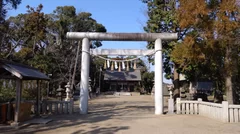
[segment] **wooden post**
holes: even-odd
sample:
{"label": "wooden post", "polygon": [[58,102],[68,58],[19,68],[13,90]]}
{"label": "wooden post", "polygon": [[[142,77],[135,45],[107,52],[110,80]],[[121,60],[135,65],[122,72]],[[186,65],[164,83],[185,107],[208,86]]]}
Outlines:
{"label": "wooden post", "polygon": [[17,128],[19,121],[19,114],[20,110],[21,98],[22,84],[22,80],[21,79],[17,79],[16,82],[16,95],[15,108],[14,123],[10,124],[13,126],[16,126]]}
{"label": "wooden post", "polygon": [[238,109],[236,108],[234,108],[234,122],[237,123],[239,122],[239,118]]}
{"label": "wooden post", "polygon": [[121,72],[121,63],[119,62],[118,72]]}
{"label": "wooden post", "polygon": [[105,59],[104,65],[104,69],[107,69],[107,61]]}
{"label": "wooden post", "polygon": [[238,111],[239,121],[240,123],[240,109],[238,109]]}
{"label": "wooden post", "polygon": [[194,107],[193,109],[194,105],[193,103],[190,103],[190,114],[193,114],[194,112]]}
{"label": "wooden post", "polygon": [[48,104],[49,108],[49,113],[53,114],[52,113],[52,103],[50,103]]}
{"label": "wooden post", "polygon": [[232,123],[234,122],[234,112],[233,108],[230,108],[229,111],[229,122]]}
{"label": "wooden post", "polygon": [[182,103],[181,106],[182,106],[181,110],[182,114],[186,114],[186,103]]}
{"label": "wooden post", "polygon": [[190,112],[189,105],[191,104],[187,103],[186,104],[186,114],[189,114]]}
{"label": "wooden post", "polygon": [[73,108],[74,103],[73,99],[70,99],[69,106],[69,114],[72,114],[73,112],[73,110],[74,106]]}
{"label": "wooden post", "polygon": [[196,102],[194,105],[194,114],[198,114],[198,104]]}
{"label": "wooden post", "polygon": [[64,109],[63,113],[66,114],[68,113],[68,103],[70,102],[66,102],[62,103],[64,104]]}
{"label": "wooden post", "polygon": [[112,61],[111,67],[111,71],[115,70],[114,69],[114,63]]}
{"label": "wooden post", "polygon": [[168,114],[173,114],[174,112],[174,102],[173,98],[169,98],[171,99],[168,99]]}
{"label": "wooden post", "polygon": [[138,68],[136,66],[136,60],[134,60],[134,69]]}
{"label": "wooden post", "polygon": [[55,114],[59,114],[59,112],[58,109],[59,111],[58,106],[58,102],[56,102],[55,105]]}
{"label": "wooden post", "polygon": [[126,71],[129,71],[129,62],[127,60],[127,67]]}
{"label": "wooden post", "polygon": [[223,101],[222,104],[222,111],[223,109],[222,114],[222,120],[225,122],[229,122],[229,113],[228,102],[227,101]]}
{"label": "wooden post", "polygon": [[178,97],[176,102],[177,104],[177,114],[181,114],[181,101],[180,103],[181,99],[179,98]]}
{"label": "wooden post", "polygon": [[40,82],[41,81],[37,80],[37,95],[36,100],[37,108],[36,112],[37,111],[36,115],[39,116],[40,114]]}
{"label": "wooden post", "polygon": [[46,101],[43,101],[42,104],[42,114],[47,114],[47,105]]}
{"label": "wooden post", "polygon": [[198,98],[198,103],[197,112],[199,115],[203,113],[201,113],[202,109],[202,106],[201,105],[202,99],[200,98]]}
{"label": "wooden post", "polygon": [[59,114],[62,114],[64,110],[63,109],[63,103],[61,101],[60,104]]}

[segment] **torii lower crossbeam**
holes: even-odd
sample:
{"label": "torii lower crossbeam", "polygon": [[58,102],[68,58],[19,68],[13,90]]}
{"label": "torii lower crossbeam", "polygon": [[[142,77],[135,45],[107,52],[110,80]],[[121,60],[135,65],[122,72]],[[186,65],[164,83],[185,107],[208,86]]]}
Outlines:
{"label": "torii lower crossbeam", "polygon": [[133,55],[140,56],[145,56],[151,54],[155,53],[154,52],[154,50],[150,50],[134,49],[91,49],[90,52],[90,54],[95,55],[108,55],[115,56],[122,55],[129,56]]}

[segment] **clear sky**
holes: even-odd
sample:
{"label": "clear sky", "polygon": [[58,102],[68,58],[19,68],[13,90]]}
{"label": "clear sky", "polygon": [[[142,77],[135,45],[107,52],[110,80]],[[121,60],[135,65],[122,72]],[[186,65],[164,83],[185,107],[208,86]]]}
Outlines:
{"label": "clear sky", "polygon": [[[108,32],[144,32],[143,27],[145,25],[147,18],[146,13],[146,9],[147,9],[146,5],[141,2],[141,0],[22,0],[22,3],[17,10],[13,10],[9,11],[8,16],[14,16],[20,13],[26,13],[26,6],[28,5],[32,7],[36,7],[40,4],[43,4],[44,8],[43,7],[43,12],[47,13],[51,13],[58,6],[74,6],[78,12],[88,12],[92,13],[92,17],[99,23],[103,24],[106,28]],[[146,49],[147,42],[135,42],[105,41],[101,48],[124,49]],[[153,67],[150,68],[153,70]]]}
{"label": "clear sky", "polygon": [[[22,3],[17,10],[13,10],[9,12],[9,16],[13,16],[19,13],[26,13],[26,5],[30,5],[32,7],[36,7],[40,4],[43,4],[44,7],[43,10],[46,13],[51,13],[58,6],[74,6],[78,12],[88,12],[92,13],[93,18],[105,26],[108,32],[144,32],[143,27],[147,19],[146,15],[143,14],[146,10],[146,5],[141,2],[141,0],[23,0]],[[138,49],[136,48],[146,49],[146,42],[112,42],[106,41],[108,42],[104,42],[102,48],[125,48]]]}

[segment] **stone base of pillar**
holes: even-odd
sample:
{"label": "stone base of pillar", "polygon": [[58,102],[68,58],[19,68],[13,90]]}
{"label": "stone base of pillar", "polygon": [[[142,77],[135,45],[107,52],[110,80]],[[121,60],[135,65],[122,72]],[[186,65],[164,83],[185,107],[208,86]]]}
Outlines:
{"label": "stone base of pillar", "polygon": [[19,122],[12,122],[10,125],[13,127],[17,128],[19,126]]}
{"label": "stone base of pillar", "polygon": [[168,113],[166,114],[173,114],[174,112],[174,99],[168,99]]}
{"label": "stone base of pillar", "polygon": [[65,98],[65,101],[70,101],[70,98]]}

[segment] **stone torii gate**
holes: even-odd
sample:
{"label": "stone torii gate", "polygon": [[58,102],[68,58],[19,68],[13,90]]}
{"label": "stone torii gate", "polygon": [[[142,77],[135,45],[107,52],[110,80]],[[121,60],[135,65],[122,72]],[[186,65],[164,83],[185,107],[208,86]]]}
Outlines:
{"label": "stone torii gate", "polygon": [[162,91],[163,78],[162,73],[163,75],[162,66],[163,68],[162,55],[162,40],[170,40],[177,39],[177,33],[107,33],[87,32],[69,32],[67,33],[67,37],[68,39],[77,40],[82,40],[82,52],[81,71],[81,75],[80,96],[80,105],[79,103],[80,110],[80,114],[87,114],[88,112],[88,90],[89,82],[88,80],[89,76],[90,54],[90,40],[114,41],[155,41],[155,115],[159,115],[163,114],[164,107],[163,102],[163,89]]}

